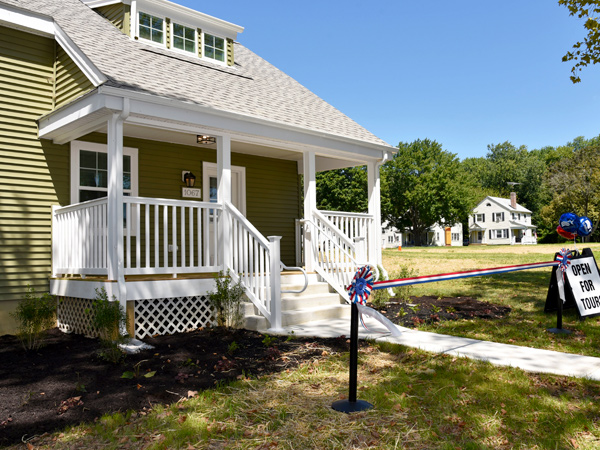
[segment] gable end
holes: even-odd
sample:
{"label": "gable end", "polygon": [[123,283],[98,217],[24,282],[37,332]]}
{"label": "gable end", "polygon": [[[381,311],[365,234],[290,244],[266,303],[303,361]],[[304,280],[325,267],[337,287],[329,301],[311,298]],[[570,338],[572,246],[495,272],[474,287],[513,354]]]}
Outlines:
{"label": "gable end", "polygon": [[116,4],[95,8],[94,11],[95,11],[114,25],[123,33],[130,36],[131,10],[130,5],[122,4]]}

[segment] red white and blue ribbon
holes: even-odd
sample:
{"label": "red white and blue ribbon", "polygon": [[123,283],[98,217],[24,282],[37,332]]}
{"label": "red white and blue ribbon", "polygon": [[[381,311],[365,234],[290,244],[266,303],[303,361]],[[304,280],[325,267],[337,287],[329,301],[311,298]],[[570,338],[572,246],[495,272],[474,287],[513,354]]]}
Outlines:
{"label": "red white and blue ribbon", "polygon": [[357,271],[351,283],[346,289],[349,295],[351,302],[365,305],[373,287],[373,275],[369,267],[370,266],[365,266]]}
{"label": "red white and blue ribbon", "polygon": [[385,280],[374,282],[373,287],[374,290],[410,285],[441,281],[445,281],[463,278],[482,276],[492,275],[516,271],[533,269],[547,267],[556,266],[560,263],[557,261],[552,261],[548,262],[542,262],[498,267],[496,268],[482,269],[433,275],[422,276],[392,280]]}
{"label": "red white and blue ribbon", "polygon": [[561,270],[563,275],[563,280],[564,278],[564,274],[571,263],[572,262],[568,259],[572,257],[573,252],[568,249],[562,248],[558,253],[555,259],[559,262],[558,266],[560,270]]}

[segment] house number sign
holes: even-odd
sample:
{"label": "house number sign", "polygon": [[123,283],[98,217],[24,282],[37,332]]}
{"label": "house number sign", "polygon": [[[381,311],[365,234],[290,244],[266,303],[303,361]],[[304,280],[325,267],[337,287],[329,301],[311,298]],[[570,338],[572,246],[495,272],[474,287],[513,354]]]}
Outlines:
{"label": "house number sign", "polygon": [[182,187],[182,197],[185,198],[192,198],[200,200],[201,198],[201,189],[199,188]]}

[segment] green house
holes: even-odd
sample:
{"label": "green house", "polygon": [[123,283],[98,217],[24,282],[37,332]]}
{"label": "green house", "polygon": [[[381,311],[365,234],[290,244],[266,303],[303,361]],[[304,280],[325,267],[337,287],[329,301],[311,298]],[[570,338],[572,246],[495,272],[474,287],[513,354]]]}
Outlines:
{"label": "green house", "polygon": [[[135,336],[173,332],[200,326],[211,320],[205,303],[216,273],[227,270],[244,285],[250,306],[248,316],[257,316],[257,326],[279,328],[282,324],[282,284],[326,283],[329,291],[341,296],[359,264],[381,264],[379,168],[394,149],[292,79],[236,41],[244,28],[165,0],[0,0],[0,335],[15,331],[10,315],[29,284],[39,292],[49,291],[61,300],[57,319],[62,330],[86,333],[90,328],[85,312],[99,287],[132,311]],[[363,214],[319,211],[316,206],[315,174],[320,171],[366,164],[369,176],[368,210]],[[289,268],[301,281],[282,278]]]}

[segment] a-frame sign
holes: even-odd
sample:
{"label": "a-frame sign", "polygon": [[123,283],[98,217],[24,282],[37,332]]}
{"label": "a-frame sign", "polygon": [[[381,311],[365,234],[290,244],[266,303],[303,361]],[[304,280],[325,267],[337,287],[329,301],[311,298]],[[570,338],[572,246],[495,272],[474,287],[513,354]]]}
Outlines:
{"label": "a-frame sign", "polygon": [[[576,252],[570,259],[566,269],[563,286],[562,279],[562,270],[558,267],[553,268],[545,306],[545,312],[559,311],[558,328],[562,327],[562,309],[577,308],[579,318],[583,320],[585,318],[600,315],[600,273],[591,249],[585,247],[580,254]],[[555,257],[560,255],[556,253]]]}

